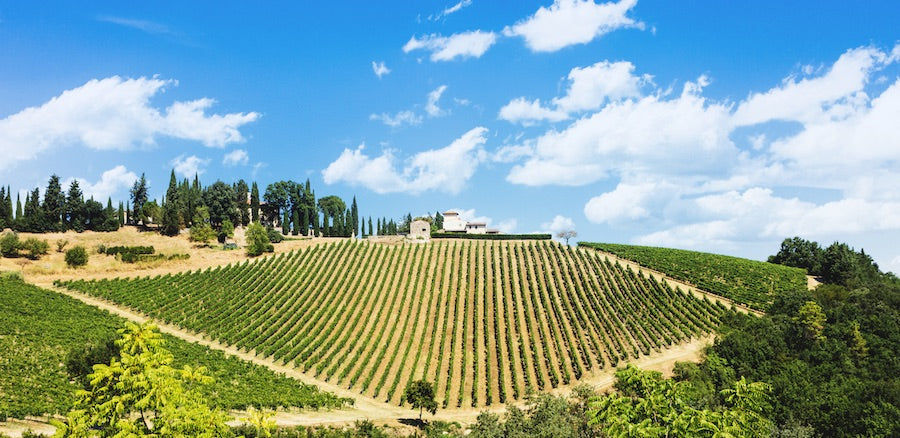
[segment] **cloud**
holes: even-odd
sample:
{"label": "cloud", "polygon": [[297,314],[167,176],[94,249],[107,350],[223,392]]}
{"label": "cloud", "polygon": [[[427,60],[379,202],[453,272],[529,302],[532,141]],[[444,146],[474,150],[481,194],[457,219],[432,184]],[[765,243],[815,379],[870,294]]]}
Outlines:
{"label": "cloud", "polygon": [[409,110],[404,110],[392,115],[386,113],[378,114],[371,114],[369,118],[372,120],[377,120],[390,127],[399,127],[405,125],[419,125],[422,121],[422,117]]}
{"label": "cloud", "polygon": [[609,178],[613,174],[624,174],[649,171],[673,175],[717,169],[724,171],[735,164],[737,150],[729,138],[729,106],[707,101],[700,93],[707,80],[701,77],[696,83],[686,83],[681,94],[670,99],[660,94],[647,96],[640,99],[610,102],[599,111],[576,121],[559,131],[552,129],[535,139],[523,142],[533,150],[527,161],[512,168],[507,177],[508,182],[526,185],[583,185]]}
{"label": "cloud", "polygon": [[364,144],[353,150],[347,149],[322,172],[325,184],[346,183],[352,186],[363,186],[379,194],[403,192],[417,194],[427,191],[439,191],[451,194],[459,194],[480,164],[487,156],[482,147],[486,141],[487,128],[477,127],[467,132],[444,148],[429,150],[417,153],[398,166],[397,159],[390,150],[385,151],[379,156],[373,158],[364,153]]}
{"label": "cloud", "polygon": [[244,165],[248,164],[249,160],[248,154],[245,150],[241,149],[236,149],[224,155],[223,160],[223,164],[227,166],[231,166]]}
{"label": "cloud", "polygon": [[457,12],[466,7],[472,5],[472,0],[462,0],[454,4],[445,8],[444,10],[437,14],[429,15],[428,19],[431,21],[438,21],[452,14]]}
{"label": "cloud", "polygon": [[538,98],[533,101],[529,101],[522,96],[511,101],[501,108],[498,118],[513,123],[519,123],[525,126],[530,126],[544,120],[554,122],[565,120],[569,117],[567,113],[561,111],[548,109],[542,106]]}
{"label": "cloud", "polygon": [[773,120],[781,120],[805,122],[820,122],[839,117],[846,110],[860,102],[865,97],[859,95],[869,80],[871,73],[893,58],[874,47],[863,47],[847,51],[839,58],[825,75],[813,78],[806,78],[798,81],[793,77],[786,78],[781,86],[772,89],[764,93],[754,93],[741,103],[734,115],[734,124],[739,125],[750,125]]}
{"label": "cloud", "polygon": [[391,70],[386,66],[384,61],[376,62],[372,60],[372,68],[374,73],[379,79],[391,72]]}
{"label": "cloud", "polygon": [[548,7],[541,7],[531,16],[503,30],[505,36],[520,36],[524,38],[529,49],[535,52],[553,52],[568,46],[578,44],[585,44],[596,38],[620,28],[638,28],[643,29],[644,25],[625,15],[636,5],[637,0],[621,0],[617,3],[596,4],[591,0],[556,0]]}
{"label": "cloud", "polygon": [[647,205],[651,199],[657,198],[654,194],[662,194],[659,184],[650,182],[644,183],[620,183],[613,191],[604,193],[589,200],[584,207],[585,217],[590,221],[596,223],[613,223],[626,220],[633,221],[649,217],[651,206]]}
{"label": "cloud", "polygon": [[575,230],[575,223],[571,218],[560,215],[555,215],[553,219],[549,222],[541,223],[541,229],[554,235],[559,232],[564,231]]}
{"label": "cloud", "polygon": [[453,60],[457,58],[480,57],[496,42],[497,36],[494,32],[484,32],[480,30],[476,30],[456,34],[446,37],[436,34],[425,35],[420,39],[413,36],[404,46],[402,50],[406,53],[416,50],[425,50],[431,52],[430,58],[433,62]]}
{"label": "cloud", "polygon": [[[134,172],[128,171],[124,165],[119,165],[111,169],[104,171],[98,181],[92,183],[82,178],[73,178],[79,182],[79,186],[86,199],[92,197],[99,202],[109,198],[118,193],[124,189],[129,189],[138,178]],[[63,190],[67,190],[69,185],[71,184],[72,178],[60,182]]]}
{"label": "cloud", "polygon": [[425,108],[426,113],[431,117],[436,117],[444,114],[444,112],[437,104],[447,87],[446,85],[441,85],[434,90],[428,93],[427,102]]}
{"label": "cloud", "polygon": [[565,95],[552,100],[554,109],[543,106],[538,98],[530,102],[522,96],[511,101],[500,110],[499,118],[514,123],[519,123],[528,126],[544,120],[554,122],[568,119],[571,113],[597,109],[607,102],[629,98],[641,97],[641,86],[651,83],[651,75],[634,76],[634,64],[626,61],[613,62],[601,61],[590,66],[573,68],[568,75],[569,86]]}
{"label": "cloud", "polygon": [[27,108],[0,121],[0,150],[4,151],[4,160],[0,161],[0,169],[31,159],[50,149],[74,146],[82,146],[99,150],[127,150],[139,147],[153,147],[160,136],[195,141],[211,147],[223,147],[228,144],[243,142],[244,138],[238,128],[258,119],[260,114],[254,112],[206,115],[205,111],[215,102],[207,98],[184,102],[176,101],[163,111],[151,106],[150,100],[169,86],[177,85],[174,81],[151,78],[124,79],[115,75],[109,78],[92,80],[77,88],[67,90],[40,106]]}
{"label": "cloud", "polygon": [[173,167],[175,172],[186,178],[192,177],[195,175],[202,175],[205,171],[204,167],[209,164],[210,160],[197,157],[198,156],[193,155],[186,157],[184,155],[180,155],[171,161],[170,163]]}
{"label": "cloud", "polygon": [[134,19],[112,16],[99,16],[96,21],[99,21],[114,24],[138,30],[151,34],[174,35],[173,31],[166,25],[146,20]]}

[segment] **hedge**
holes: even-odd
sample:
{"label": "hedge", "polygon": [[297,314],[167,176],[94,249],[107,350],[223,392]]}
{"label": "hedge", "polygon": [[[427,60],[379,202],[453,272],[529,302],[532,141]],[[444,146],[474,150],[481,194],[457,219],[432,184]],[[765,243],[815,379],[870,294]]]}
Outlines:
{"label": "hedge", "polygon": [[459,239],[482,240],[549,240],[553,237],[549,234],[479,234],[457,233],[446,233],[433,232],[430,237],[437,239]]}

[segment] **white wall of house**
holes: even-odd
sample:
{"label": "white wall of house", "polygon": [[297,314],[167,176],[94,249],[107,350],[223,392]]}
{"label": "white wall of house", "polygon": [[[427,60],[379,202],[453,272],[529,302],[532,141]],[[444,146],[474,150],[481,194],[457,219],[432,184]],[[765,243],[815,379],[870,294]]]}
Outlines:
{"label": "white wall of house", "polygon": [[466,232],[466,228],[467,222],[460,219],[456,213],[448,212],[444,213],[443,230],[447,232]]}

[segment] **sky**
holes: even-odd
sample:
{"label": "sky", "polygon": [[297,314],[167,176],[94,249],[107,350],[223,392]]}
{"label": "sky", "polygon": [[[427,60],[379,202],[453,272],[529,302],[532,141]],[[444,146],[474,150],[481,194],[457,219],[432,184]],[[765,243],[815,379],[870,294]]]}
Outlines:
{"label": "sky", "polygon": [[895,1],[673,1],[629,0],[294,2],[89,2],[0,0],[0,183],[18,192],[45,186],[53,173],[66,183],[76,178],[89,196],[125,201],[134,179],[145,173],[152,197],[162,198],[173,168],[180,178],[199,174],[204,184],[242,179],[264,186],[277,180],[311,181],[318,195],[356,196],[363,216],[398,218],[451,210],[509,233],[577,231],[579,240],[677,247],[765,260],[786,237],[798,236],[827,245],[840,240],[873,256],[882,269],[900,273],[900,32],[896,25],[900,4]]}

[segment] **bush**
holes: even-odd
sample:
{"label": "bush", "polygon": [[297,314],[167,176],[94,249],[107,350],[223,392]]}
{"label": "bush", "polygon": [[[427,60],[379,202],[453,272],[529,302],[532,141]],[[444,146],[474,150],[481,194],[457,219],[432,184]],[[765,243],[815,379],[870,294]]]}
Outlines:
{"label": "bush", "polygon": [[49,252],[49,245],[47,241],[31,237],[21,242],[19,248],[27,251],[26,257],[32,260],[36,260],[40,258],[40,256],[45,255]]}
{"label": "bush", "polygon": [[114,246],[105,248],[105,255],[112,255],[129,253],[136,254],[154,254],[156,249],[152,246]]}
{"label": "bush", "polygon": [[17,233],[11,231],[3,234],[2,238],[0,238],[0,253],[4,257],[10,258],[18,256],[19,242]]}
{"label": "bush", "polygon": [[282,233],[270,227],[266,229],[269,243],[279,243],[283,241],[284,237]]}
{"label": "bush", "polygon": [[260,255],[264,252],[270,252],[274,251],[274,246],[270,243],[269,238],[270,233],[261,225],[257,223],[253,223],[248,226],[246,234],[247,246],[247,255],[254,257]]}
{"label": "bush", "polygon": [[65,247],[69,244],[68,240],[62,239],[56,240],[57,252],[60,253],[64,252]]}
{"label": "bush", "polygon": [[86,250],[83,246],[77,246],[71,249],[70,249],[65,252],[65,261],[68,267],[73,268],[87,265],[88,259],[88,254]]}

